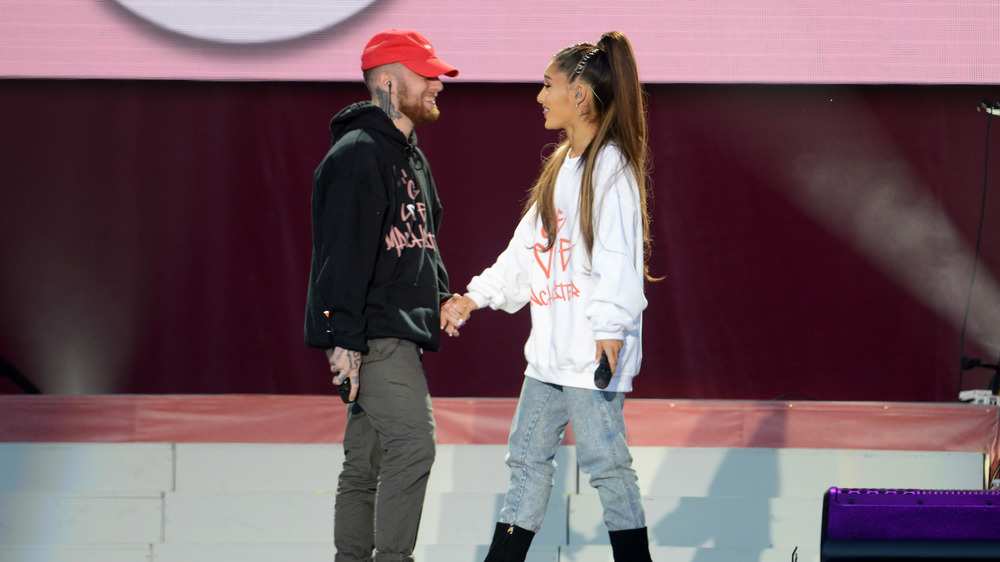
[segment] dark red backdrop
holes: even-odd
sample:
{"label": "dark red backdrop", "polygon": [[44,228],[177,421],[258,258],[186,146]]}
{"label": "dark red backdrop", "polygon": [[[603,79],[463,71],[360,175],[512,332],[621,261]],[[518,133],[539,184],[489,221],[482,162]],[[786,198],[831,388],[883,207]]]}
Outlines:
{"label": "dark red backdrop", "polygon": [[[360,84],[4,80],[0,90],[0,354],[49,393],[330,393],[323,354],[303,347],[301,325],[310,246],[308,206],[312,171],[329,145],[328,118],[363,94]],[[655,195],[653,272],[667,279],[648,286],[644,369],[636,384],[635,397],[756,399],[798,394],[824,400],[954,401],[957,390],[961,308],[947,315],[901,283],[898,275],[797,203],[796,165],[826,156],[843,169],[847,193],[869,179],[858,168],[905,169],[914,189],[947,215],[971,249],[979,220],[987,117],[974,109],[980,98],[996,98],[996,89],[970,86],[817,86],[651,85],[649,89]],[[523,195],[539,169],[539,154],[557,136],[543,128],[534,85],[448,84],[440,99],[442,119],[418,131],[446,208],[439,243],[457,292],[502,250],[517,220]],[[434,396],[515,396],[520,386],[528,315],[478,312],[461,336],[424,360]],[[1000,266],[1000,193],[987,200],[981,276]],[[965,353],[994,363],[997,341],[967,342]],[[984,388],[988,371],[966,372],[963,388]],[[914,261],[907,264],[919,278],[930,265]],[[973,301],[973,315],[999,315],[999,310],[979,310]]]}

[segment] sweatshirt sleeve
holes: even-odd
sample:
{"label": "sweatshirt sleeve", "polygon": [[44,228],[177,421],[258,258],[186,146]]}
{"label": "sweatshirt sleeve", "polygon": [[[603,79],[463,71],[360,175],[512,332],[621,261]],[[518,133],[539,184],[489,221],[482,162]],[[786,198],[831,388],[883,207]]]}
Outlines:
{"label": "sweatshirt sleeve", "polygon": [[332,345],[348,349],[367,352],[365,307],[369,282],[372,278],[379,247],[382,225],[388,208],[385,187],[374,161],[374,151],[361,140],[326,159],[318,173],[317,183],[320,199],[319,225],[321,245],[318,253],[322,269],[317,281],[320,297],[330,311],[329,324],[333,332]]}
{"label": "sweatshirt sleeve", "polygon": [[503,310],[510,313],[516,312],[529,302],[531,293],[530,280],[530,262],[532,254],[531,250],[533,243],[532,233],[535,223],[535,210],[533,206],[521,219],[508,246],[498,257],[495,263],[470,281],[467,287],[469,297],[481,308],[487,305],[494,310]]}
{"label": "sweatshirt sleeve", "polygon": [[624,339],[626,333],[637,329],[647,302],[644,295],[642,220],[638,197],[638,189],[631,171],[616,158],[605,158],[600,169],[595,171],[595,215],[596,219],[591,273],[594,289],[585,306],[585,313],[591,323],[596,339]]}

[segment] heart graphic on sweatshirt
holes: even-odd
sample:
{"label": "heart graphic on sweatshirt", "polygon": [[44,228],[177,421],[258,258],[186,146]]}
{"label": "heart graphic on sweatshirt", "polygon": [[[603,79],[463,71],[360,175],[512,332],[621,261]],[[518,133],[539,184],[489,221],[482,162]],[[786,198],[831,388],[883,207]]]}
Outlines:
{"label": "heart graphic on sweatshirt", "polygon": [[[534,246],[534,254],[535,258],[545,275],[546,279],[550,278],[554,254],[553,252],[549,251],[547,252],[544,245],[537,242]],[[548,257],[543,260],[542,255],[547,253]]]}
{"label": "heart graphic on sweatshirt", "polygon": [[[536,260],[545,274],[546,279],[550,278],[555,251],[546,251],[544,244],[536,243],[534,246],[534,255]],[[563,216],[562,210],[557,210],[556,229],[557,233],[561,231],[566,220]],[[560,239],[560,256],[564,255],[564,250],[563,245],[570,240]],[[541,231],[541,236],[547,240],[549,238],[543,225]],[[563,270],[565,271],[567,264],[568,258],[563,258]],[[543,260],[541,254],[549,253],[547,257]],[[565,253],[568,254],[568,250],[572,249],[572,245],[568,248],[565,248]]]}

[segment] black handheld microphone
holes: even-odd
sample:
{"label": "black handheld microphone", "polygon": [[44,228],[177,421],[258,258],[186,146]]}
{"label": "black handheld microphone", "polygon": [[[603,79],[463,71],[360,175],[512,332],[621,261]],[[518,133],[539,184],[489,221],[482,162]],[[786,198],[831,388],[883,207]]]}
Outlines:
{"label": "black handheld microphone", "polygon": [[594,374],[594,380],[595,386],[600,389],[604,389],[608,387],[612,377],[612,373],[606,353],[602,352],[602,356],[599,364]]}
{"label": "black handheld microphone", "polygon": [[345,378],[343,382],[338,387],[340,397],[344,403],[349,404],[353,402],[350,400],[351,384],[349,378]]}

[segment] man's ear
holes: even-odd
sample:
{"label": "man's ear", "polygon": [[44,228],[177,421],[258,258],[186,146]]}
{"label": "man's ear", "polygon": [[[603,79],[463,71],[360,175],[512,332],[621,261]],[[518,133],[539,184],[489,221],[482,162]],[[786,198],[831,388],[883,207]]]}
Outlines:
{"label": "man's ear", "polygon": [[379,73],[376,79],[375,84],[376,89],[380,89],[390,94],[391,95],[393,88],[393,82],[395,81],[395,77],[391,73],[384,71]]}

